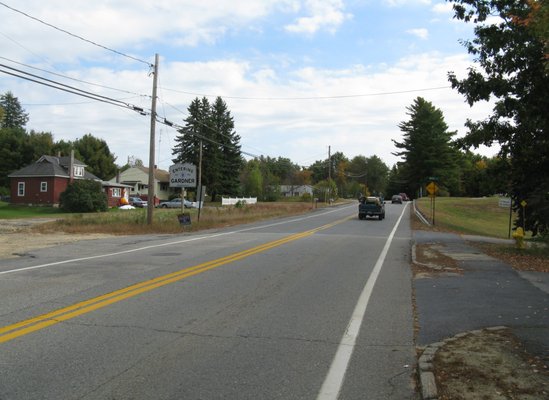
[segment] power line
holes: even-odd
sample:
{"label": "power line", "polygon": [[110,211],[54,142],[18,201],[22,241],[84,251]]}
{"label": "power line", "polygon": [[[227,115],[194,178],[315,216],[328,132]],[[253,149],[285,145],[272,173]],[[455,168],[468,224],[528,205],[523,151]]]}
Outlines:
{"label": "power line", "polygon": [[17,9],[14,8],[0,1],[0,5],[1,5],[13,11],[21,14],[40,23],[64,33],[81,40],[101,48],[112,52],[121,56],[146,64],[150,68],[155,66],[149,62],[135,57],[121,52],[110,48],[75,34],[51,24]]}
{"label": "power line", "polygon": [[32,69],[43,72],[77,82],[78,82],[93,86],[120,92],[135,95],[137,96],[150,98],[152,96],[138,93],[122,89],[112,87],[91,82],[86,81],[61,74],[36,67],[23,63],[1,56],[0,55],[0,59],[2,59],[13,63],[19,65]]}
{"label": "power line", "polygon": [[[147,115],[151,113],[144,110],[144,109],[116,99],[86,91],[58,82],[48,79],[2,64],[0,66],[0,72],[23,79],[59,90],[98,101],[128,109],[138,112],[143,115]],[[10,70],[8,72],[4,69]]]}
{"label": "power line", "polygon": [[163,88],[163,90],[171,91],[173,92],[197,96],[213,98],[220,97],[229,99],[244,100],[282,101],[301,100],[315,100],[338,99],[381,96],[411,93],[447,89],[452,87],[450,86],[440,86],[438,87],[424,88],[399,91],[359,94],[324,96],[294,97],[254,97],[232,96],[226,96],[207,94],[176,90],[175,89]]}

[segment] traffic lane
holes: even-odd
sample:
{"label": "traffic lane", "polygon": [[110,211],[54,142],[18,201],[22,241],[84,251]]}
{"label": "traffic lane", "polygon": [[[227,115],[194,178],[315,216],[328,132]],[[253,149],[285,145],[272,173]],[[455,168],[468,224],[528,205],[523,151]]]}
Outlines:
{"label": "traffic lane", "polygon": [[[114,240],[97,241],[92,248],[89,243],[72,244],[52,249],[44,249],[37,252],[46,256],[37,255],[33,260],[33,264],[11,264],[4,271],[43,265],[47,260],[45,268],[33,269],[0,275],[0,292],[6,300],[0,304],[0,321],[3,325],[73,303],[114,291],[120,288],[167,273],[179,270],[185,266],[195,265],[286,236],[288,232],[281,231],[281,226],[292,232],[297,231],[296,225],[306,222],[304,229],[309,229],[333,222],[342,217],[341,210],[324,212],[295,218],[291,218],[230,230],[226,230],[208,235],[200,234],[178,238],[162,236],[147,243],[140,238],[120,238],[117,243],[122,243],[118,249],[112,248]],[[50,262],[63,262],[72,258],[73,262],[56,265],[46,265]],[[101,258],[81,259],[88,257],[97,257]],[[76,253],[79,257],[73,260]],[[270,231],[275,226],[275,232]]]}
{"label": "traffic lane", "polygon": [[[413,378],[416,359],[413,327],[414,323],[412,304],[412,275],[410,267],[411,255],[411,234],[409,212],[409,207],[396,233],[375,286],[366,312],[357,343],[357,348],[351,361],[339,399],[355,399],[359,398],[378,399],[416,399]],[[397,210],[402,211],[402,207],[395,207],[390,211]]]}
{"label": "traffic lane", "polygon": [[[137,395],[170,393],[185,394],[194,387],[192,399],[205,392],[210,394],[239,393],[233,398],[248,398],[267,393],[273,398],[282,391],[283,398],[312,398],[333,355],[334,342],[339,340],[361,285],[369,274],[360,253],[360,262],[348,262],[341,268],[341,260],[358,247],[358,242],[349,239],[355,235],[345,236],[335,247],[333,235],[317,235],[259,255],[240,261],[96,312],[9,343],[7,365],[18,366],[18,356],[27,349],[40,349],[39,356],[26,358],[32,361],[15,371],[36,384],[46,383],[52,398],[62,393],[88,394],[89,398],[101,398],[110,391],[123,397],[131,393]],[[308,245],[298,260],[290,247],[322,237],[317,246]],[[44,376],[41,367],[70,364],[70,369],[55,368],[54,376]],[[271,347],[271,353],[262,357],[256,356]],[[33,398],[31,386],[24,398]],[[13,374],[11,369],[4,374],[7,380]],[[203,378],[189,382],[189,375]],[[311,371],[303,382],[301,374]],[[70,388],[63,382],[72,382]],[[165,364],[174,366],[167,370]]]}

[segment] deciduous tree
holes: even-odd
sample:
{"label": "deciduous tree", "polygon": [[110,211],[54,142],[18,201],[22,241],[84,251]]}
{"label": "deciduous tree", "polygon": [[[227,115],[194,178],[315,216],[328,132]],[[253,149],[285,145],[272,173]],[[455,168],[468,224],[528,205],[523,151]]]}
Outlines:
{"label": "deciduous tree", "polygon": [[[498,1],[476,0],[452,0],[456,19],[475,24],[475,39],[463,42],[469,53],[475,57],[476,65],[471,67],[465,78],[460,78],[453,72],[448,73],[452,87],[464,96],[470,105],[481,101],[494,100],[492,114],[482,121],[467,121],[468,134],[459,142],[465,149],[472,146],[500,144],[502,158],[510,158],[514,204],[517,209],[521,201],[526,201],[526,228],[535,234],[549,232],[549,156],[549,74],[546,63],[547,37],[532,24],[524,22],[539,17],[542,21],[547,18],[547,5],[543,2],[524,0],[502,0]],[[537,14],[536,5],[543,5],[545,14]],[[546,31],[548,25],[538,25]]]}

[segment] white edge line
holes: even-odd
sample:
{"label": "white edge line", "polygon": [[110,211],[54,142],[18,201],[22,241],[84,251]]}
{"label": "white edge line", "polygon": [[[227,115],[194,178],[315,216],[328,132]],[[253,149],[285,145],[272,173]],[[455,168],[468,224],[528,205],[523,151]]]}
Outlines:
{"label": "white edge line", "polygon": [[245,228],[233,231],[226,232],[191,238],[154,245],[152,245],[111,253],[101,254],[93,256],[78,258],[26,267],[4,271],[0,271],[0,275],[4,275],[12,273],[20,272],[37,269],[77,262],[109,257],[141,251],[156,248],[163,247],[185,243],[212,238],[259,229],[285,224],[304,220],[317,217],[339,211],[340,211],[349,207],[344,207],[317,214],[311,215],[290,220],[284,221],[253,227]]}
{"label": "white edge line", "polygon": [[390,234],[361,293],[353,311],[351,318],[343,335],[329,370],[316,400],[336,400],[340,392],[349,363],[355,347],[356,340],[359,334],[360,328],[374,287],[397,229],[402,219],[408,204],[407,202],[400,216]]}

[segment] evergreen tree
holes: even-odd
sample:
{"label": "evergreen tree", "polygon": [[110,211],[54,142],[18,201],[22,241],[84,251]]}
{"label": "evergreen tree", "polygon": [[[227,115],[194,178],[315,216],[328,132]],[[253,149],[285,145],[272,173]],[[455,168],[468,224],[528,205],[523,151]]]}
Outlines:
{"label": "evergreen tree", "polygon": [[234,121],[226,104],[221,97],[217,97],[216,102],[211,106],[212,115],[211,115],[213,130],[220,147],[219,180],[217,184],[214,183],[213,192],[223,194],[235,196],[239,191],[240,184],[239,179],[239,172],[242,166],[242,162],[240,140],[240,136],[235,133],[234,126]]}
{"label": "evergreen tree", "polygon": [[224,101],[218,97],[212,106],[204,96],[201,100],[197,98],[193,100],[188,108],[189,115],[185,120],[185,125],[181,130],[175,140],[176,144],[172,151],[174,163],[187,162],[199,166],[200,147],[202,143],[202,184],[207,187],[213,202],[219,194],[237,194],[239,190],[239,172],[242,164],[239,142],[240,138],[234,130],[234,121]]}
{"label": "evergreen tree", "polygon": [[0,123],[0,128],[24,128],[29,119],[28,115],[24,110],[16,97],[9,91],[4,94],[0,96],[0,108],[2,109]]}
{"label": "evergreen tree", "polygon": [[450,141],[455,132],[449,132],[441,110],[434,107],[432,103],[418,97],[411,106],[407,108],[410,120],[399,123],[399,127],[404,134],[404,138],[402,142],[393,141],[396,147],[401,150],[392,154],[402,157],[406,166],[403,170],[409,191],[409,195],[413,196],[424,183],[431,177],[436,177],[440,185],[448,189],[451,193],[459,190],[459,172],[457,166],[457,151]]}

